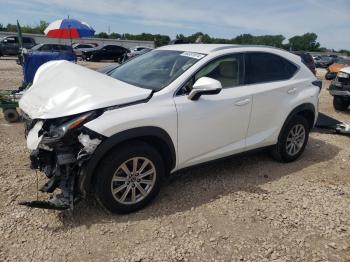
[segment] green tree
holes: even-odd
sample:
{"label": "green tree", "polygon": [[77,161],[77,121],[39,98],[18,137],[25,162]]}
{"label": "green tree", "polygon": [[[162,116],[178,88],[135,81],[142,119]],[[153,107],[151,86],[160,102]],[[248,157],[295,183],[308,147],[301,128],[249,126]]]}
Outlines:
{"label": "green tree", "polygon": [[289,43],[288,45],[289,49],[293,50],[294,51],[319,51],[320,45],[320,43],[316,41],[317,39],[317,34],[313,33],[306,33],[306,34],[299,36],[295,36],[289,39]]}
{"label": "green tree", "polygon": [[111,33],[108,37],[108,38],[113,39],[120,39],[121,38],[121,34],[113,32],[114,33]]}
{"label": "green tree", "polygon": [[339,50],[339,53],[346,54],[348,56],[350,56],[350,50],[346,50],[343,49]]}
{"label": "green tree", "polygon": [[100,38],[108,38],[108,34],[105,32],[101,32],[96,35],[95,36],[95,37]]}

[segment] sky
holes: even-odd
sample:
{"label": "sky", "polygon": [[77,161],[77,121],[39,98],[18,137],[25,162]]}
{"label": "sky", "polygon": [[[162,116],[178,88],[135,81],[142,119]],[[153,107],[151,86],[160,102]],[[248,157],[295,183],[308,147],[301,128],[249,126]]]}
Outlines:
{"label": "sky", "polygon": [[244,33],[249,33],[254,35],[273,34],[281,34],[287,38],[309,32],[315,32],[318,36],[318,40],[324,47],[336,49],[350,49],[350,0],[203,0],[173,0],[169,1],[157,0],[21,0],[0,0],[0,23],[4,25],[8,23],[15,23],[17,18],[21,25],[37,25],[41,19],[49,22],[68,17],[88,22],[97,32],[112,32],[137,34],[143,32],[165,34],[173,38],[178,34],[189,35],[196,32],[202,32],[214,37],[231,38]]}

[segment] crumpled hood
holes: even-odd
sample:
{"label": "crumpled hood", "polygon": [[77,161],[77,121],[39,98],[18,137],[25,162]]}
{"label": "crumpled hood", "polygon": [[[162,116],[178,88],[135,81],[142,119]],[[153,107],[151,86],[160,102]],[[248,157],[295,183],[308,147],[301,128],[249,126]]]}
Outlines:
{"label": "crumpled hood", "polygon": [[33,84],[25,93],[19,102],[20,109],[33,119],[46,119],[55,118],[72,115],[96,109],[119,105],[145,99],[151,95],[151,90],[140,88],[120,81],[108,76],[79,65],[66,61],[51,61],[41,66],[36,73]]}

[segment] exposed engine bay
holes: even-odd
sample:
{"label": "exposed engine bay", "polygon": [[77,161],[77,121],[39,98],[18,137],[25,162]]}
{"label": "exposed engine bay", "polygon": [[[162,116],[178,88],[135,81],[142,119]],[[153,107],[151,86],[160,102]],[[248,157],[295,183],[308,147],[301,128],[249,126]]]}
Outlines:
{"label": "exposed engine bay", "polygon": [[59,189],[60,192],[54,194],[46,201],[40,201],[22,202],[20,204],[32,207],[63,210],[64,209],[73,209],[73,205],[82,197],[84,193],[80,192],[78,184],[82,177],[81,171],[84,164],[90,157],[96,148],[105,138],[105,137],[90,130],[82,125],[99,116],[102,112],[95,111],[77,115],[55,119],[39,120],[32,120],[25,116],[25,132],[27,139],[27,146],[31,151],[30,157],[31,163],[31,168],[43,172],[49,180],[40,188],[40,192],[53,193]]}

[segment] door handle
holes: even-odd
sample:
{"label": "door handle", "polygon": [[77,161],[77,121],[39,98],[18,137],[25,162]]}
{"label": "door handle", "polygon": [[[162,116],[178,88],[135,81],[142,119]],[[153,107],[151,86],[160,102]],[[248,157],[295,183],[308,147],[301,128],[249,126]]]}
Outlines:
{"label": "door handle", "polygon": [[288,94],[292,94],[296,93],[297,89],[298,88],[292,88],[287,91]]}
{"label": "door handle", "polygon": [[238,106],[243,106],[250,103],[251,100],[249,99],[245,99],[243,100],[238,101],[234,104]]}

